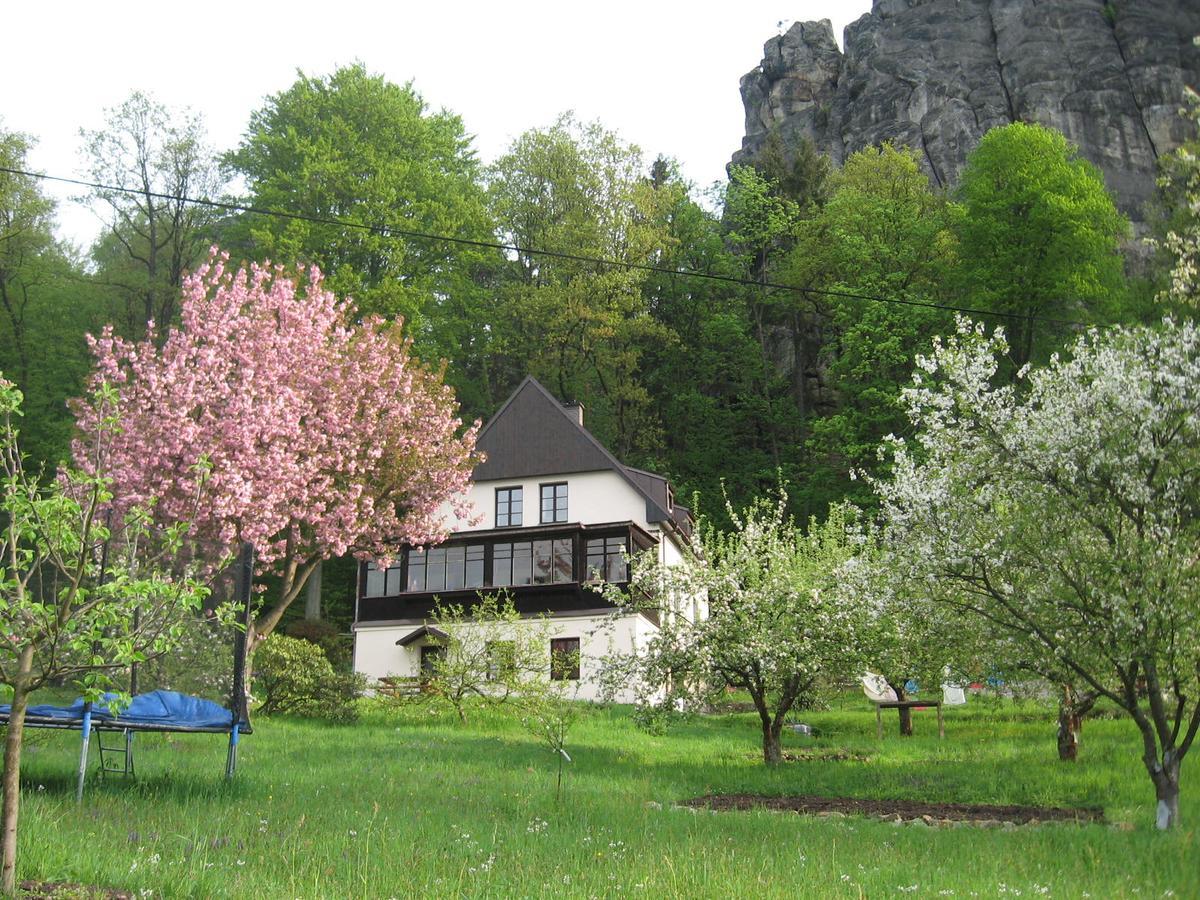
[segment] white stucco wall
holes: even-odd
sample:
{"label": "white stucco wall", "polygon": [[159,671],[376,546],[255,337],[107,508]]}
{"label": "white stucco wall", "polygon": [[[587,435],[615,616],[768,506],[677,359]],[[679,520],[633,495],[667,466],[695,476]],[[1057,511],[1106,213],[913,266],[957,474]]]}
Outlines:
{"label": "white stucco wall", "polygon": [[495,528],[495,492],[498,487],[522,487],[523,510],[522,527],[540,525],[540,484],[567,483],[567,521],[573,523],[592,524],[623,521],[633,521],[644,529],[648,528],[645,498],[614,471],[595,471],[533,478],[473,482],[466,495],[474,512],[470,518],[480,518],[474,524],[455,516],[451,504],[445,504],[440,512],[451,532],[470,531]]}
{"label": "white stucco wall", "polygon": [[[573,684],[567,692],[581,700],[600,700],[598,678],[602,658],[613,650],[626,652],[642,648],[657,628],[640,615],[625,615],[615,619],[605,615],[553,617],[547,621],[529,620],[517,626],[540,630],[542,639],[563,638],[578,638],[580,642],[580,676],[577,693],[572,694]],[[386,676],[414,677],[419,674],[420,648],[426,642],[422,639],[407,647],[398,647],[396,643],[422,626],[415,624],[374,626],[361,624],[356,626],[354,668],[374,681]],[[626,690],[614,698],[618,702],[634,702],[633,691]],[[466,623],[462,628],[469,629],[476,627]]]}

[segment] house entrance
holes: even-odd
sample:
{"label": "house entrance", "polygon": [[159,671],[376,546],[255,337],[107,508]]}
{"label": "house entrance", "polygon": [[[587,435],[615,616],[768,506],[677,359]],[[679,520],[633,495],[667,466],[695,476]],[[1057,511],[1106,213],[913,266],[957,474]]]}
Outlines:
{"label": "house entrance", "polygon": [[444,656],[445,648],[437,645],[423,645],[420,649],[420,671],[419,676],[422,686],[427,684],[434,678],[436,661]]}

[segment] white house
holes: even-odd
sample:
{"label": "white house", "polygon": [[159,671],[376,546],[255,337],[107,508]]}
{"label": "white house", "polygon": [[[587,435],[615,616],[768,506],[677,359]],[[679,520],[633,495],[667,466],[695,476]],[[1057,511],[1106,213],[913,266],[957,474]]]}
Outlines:
{"label": "white house", "polygon": [[[623,465],[584,428],[582,406],[564,406],[532,377],[527,377],[479,434],[478,445],[487,457],[473,472],[469,495],[477,523],[454,518],[447,541],[433,548],[406,550],[390,568],[381,571],[372,564],[361,565],[354,629],[354,667],[374,680],[386,676],[417,676],[439,650],[428,642],[435,596],[469,608],[481,589],[508,587],[522,616],[548,618],[553,652],[578,653],[579,671],[547,671],[547,677],[578,681],[578,698],[596,699],[599,660],[608,650],[639,648],[659,628],[656,612],[624,613],[613,623],[614,606],[593,588],[600,578],[615,584],[629,580],[625,554],[653,549],[666,564],[681,559],[692,527],[691,512],[675,503],[671,485],[662,477]],[[681,614],[702,615],[699,605]]]}

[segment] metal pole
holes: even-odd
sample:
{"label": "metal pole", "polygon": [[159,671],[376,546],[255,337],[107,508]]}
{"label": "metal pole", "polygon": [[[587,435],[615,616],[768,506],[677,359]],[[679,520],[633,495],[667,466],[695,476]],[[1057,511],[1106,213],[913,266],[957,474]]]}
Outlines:
{"label": "metal pole", "polygon": [[86,702],[84,706],[82,725],[81,751],[77,777],[76,802],[81,804],[86,771],[91,728],[92,708],[91,702]]}
{"label": "metal pole", "polygon": [[130,729],[125,729],[125,775],[132,777],[136,777],[134,762],[134,752],[133,745],[135,733]]}
{"label": "metal pole", "polygon": [[247,720],[246,699],[246,672],[248,632],[251,626],[252,587],[254,549],[251,543],[245,542],[240,549],[237,565],[236,599],[240,606],[241,628],[235,638],[233,679],[230,710],[235,724]]}
{"label": "metal pole", "polygon": [[237,755],[237,749],[239,741],[239,724],[235,722],[231,728],[226,770],[226,779],[232,779],[236,767]]}

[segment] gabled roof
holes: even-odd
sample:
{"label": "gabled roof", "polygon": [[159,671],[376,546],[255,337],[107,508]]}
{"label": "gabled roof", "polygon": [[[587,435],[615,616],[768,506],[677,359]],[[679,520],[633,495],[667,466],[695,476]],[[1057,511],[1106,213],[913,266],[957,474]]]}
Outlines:
{"label": "gabled roof", "polygon": [[545,388],[533,376],[527,376],[481,431],[477,439],[477,448],[487,453],[486,461],[475,467],[472,477],[475,481],[514,479],[608,470],[618,473],[647,503],[647,522],[670,522],[679,524],[668,509],[666,480],[659,476],[624,466]]}
{"label": "gabled roof", "polygon": [[681,530],[685,537],[690,537],[693,524],[690,509],[674,502],[673,491],[667,478],[647,471],[626,466],[625,469],[632,479],[640,485],[642,489],[659,507],[668,511],[672,522]]}
{"label": "gabled roof", "polygon": [[433,625],[426,624],[406,636],[396,641],[396,646],[407,647],[423,638],[431,637],[440,640],[445,640],[449,637],[447,633]]}

